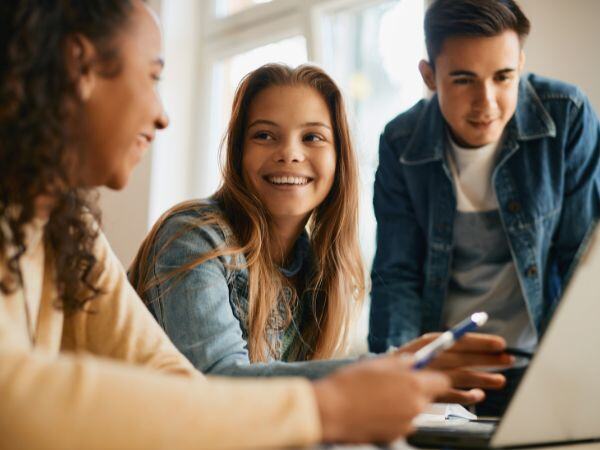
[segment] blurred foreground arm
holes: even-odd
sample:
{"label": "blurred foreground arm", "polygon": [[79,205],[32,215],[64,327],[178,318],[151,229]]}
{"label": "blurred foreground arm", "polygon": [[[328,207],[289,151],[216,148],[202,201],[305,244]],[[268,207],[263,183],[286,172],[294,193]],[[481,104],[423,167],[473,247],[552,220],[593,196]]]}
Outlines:
{"label": "blurred foreground arm", "polygon": [[314,384],[320,414],[322,422],[323,438],[324,442],[390,442],[400,437],[404,437],[412,431],[412,420],[434,399],[450,389],[449,379],[440,373],[429,371],[412,371],[412,358],[400,358],[392,356],[384,356],[349,366]]}

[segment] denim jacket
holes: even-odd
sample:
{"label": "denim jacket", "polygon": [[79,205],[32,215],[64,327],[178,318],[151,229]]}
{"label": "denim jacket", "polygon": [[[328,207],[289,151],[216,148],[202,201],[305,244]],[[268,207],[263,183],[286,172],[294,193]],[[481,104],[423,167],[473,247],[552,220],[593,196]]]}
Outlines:
{"label": "denim jacket", "polygon": [[[203,373],[236,376],[304,376],[310,378],[319,378],[348,363],[351,359],[293,362],[273,361],[250,364],[247,345],[248,331],[248,273],[243,255],[223,256],[209,260],[185,272],[181,277],[177,276],[160,283],[155,283],[174,270],[223,245],[232,231],[215,225],[198,226],[196,221],[210,210],[218,210],[217,203],[210,201],[199,201],[198,206],[173,215],[167,219],[158,232],[150,253],[150,259],[156,263],[153,268],[154,286],[144,296],[151,312],[179,350]],[[308,238],[303,234],[295,245],[292,261],[288,267],[280,269],[286,277],[306,269],[310,255]],[[285,339],[285,332],[273,338]],[[311,301],[305,297],[300,299],[301,303]],[[296,317],[293,325],[302,322]],[[284,295],[283,301],[290,298]]]}
{"label": "denim jacket", "polygon": [[[542,334],[558,302],[569,275],[576,263],[576,253],[600,215],[600,129],[598,119],[586,97],[576,87],[530,74],[521,77],[516,112],[507,125],[499,159],[492,175],[492,182],[499,205],[499,211],[528,310],[538,334]],[[377,222],[377,249],[372,270],[372,297],[369,340],[370,351],[380,352],[414,338],[426,331],[441,330],[441,316],[451,272],[453,245],[453,226],[456,209],[454,186],[445,153],[446,143],[446,124],[435,95],[431,100],[422,100],[405,113],[399,115],[386,126],[380,140],[379,161],[374,188],[374,205]]]}

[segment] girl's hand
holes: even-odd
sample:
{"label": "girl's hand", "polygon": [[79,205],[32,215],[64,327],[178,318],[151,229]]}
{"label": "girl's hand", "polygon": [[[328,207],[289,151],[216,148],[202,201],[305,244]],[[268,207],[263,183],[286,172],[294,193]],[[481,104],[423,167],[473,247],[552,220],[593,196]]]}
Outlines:
{"label": "girl's hand", "polygon": [[[452,386],[443,396],[437,397],[437,401],[453,403],[470,404],[478,403],[486,397],[482,389],[499,389],[503,387],[506,381],[503,375],[482,370],[494,368],[509,368],[514,362],[514,357],[503,353],[506,346],[505,340],[499,336],[477,333],[468,333],[452,347],[439,355],[429,364],[428,368],[442,371],[451,378]],[[412,354],[438,337],[442,333],[428,333],[404,345],[397,350],[396,354]]]}

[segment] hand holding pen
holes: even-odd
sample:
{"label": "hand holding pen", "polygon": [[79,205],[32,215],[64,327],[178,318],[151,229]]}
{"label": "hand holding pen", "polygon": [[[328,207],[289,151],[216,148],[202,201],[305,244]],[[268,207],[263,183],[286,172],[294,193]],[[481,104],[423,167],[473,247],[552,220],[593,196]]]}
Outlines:
{"label": "hand holding pen", "polygon": [[[436,355],[426,367],[446,373],[452,380],[453,389],[445,396],[437,401],[471,404],[481,401],[485,396],[483,389],[490,390],[503,388],[506,379],[502,374],[489,372],[483,369],[496,368],[509,368],[514,362],[514,358],[505,353],[506,343],[502,337],[498,336],[471,332],[472,328],[467,328],[462,338],[449,348]],[[419,351],[440,337],[444,333],[429,333],[399,348],[397,353],[411,353],[416,360]]]}
{"label": "hand holding pen", "polygon": [[433,358],[443,351],[448,349],[452,346],[468,332],[474,331],[485,324],[488,319],[488,315],[484,312],[479,312],[473,314],[451,329],[442,333],[439,337],[416,352],[414,356],[415,361],[413,369],[421,369],[430,363]]}

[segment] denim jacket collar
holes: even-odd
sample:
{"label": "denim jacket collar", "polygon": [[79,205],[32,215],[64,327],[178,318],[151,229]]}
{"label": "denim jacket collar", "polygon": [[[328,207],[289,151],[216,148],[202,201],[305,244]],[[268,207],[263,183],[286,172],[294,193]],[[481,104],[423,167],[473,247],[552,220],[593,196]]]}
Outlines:
{"label": "denim jacket collar", "polygon": [[305,229],[297,240],[292,251],[292,257],[288,265],[284,267],[279,267],[280,272],[286,277],[291,277],[298,274],[304,265],[310,251],[310,243],[308,234]]}
{"label": "denim jacket collar", "polygon": [[[405,151],[400,158],[401,163],[411,165],[421,164],[443,159],[445,149],[446,123],[441,112],[436,93],[424,108]],[[507,135],[515,138],[520,141],[556,136],[556,126],[552,118],[543,105],[530,82],[526,78],[521,78],[519,85],[518,103],[515,114],[507,124]],[[422,145],[425,141],[426,145]]]}

